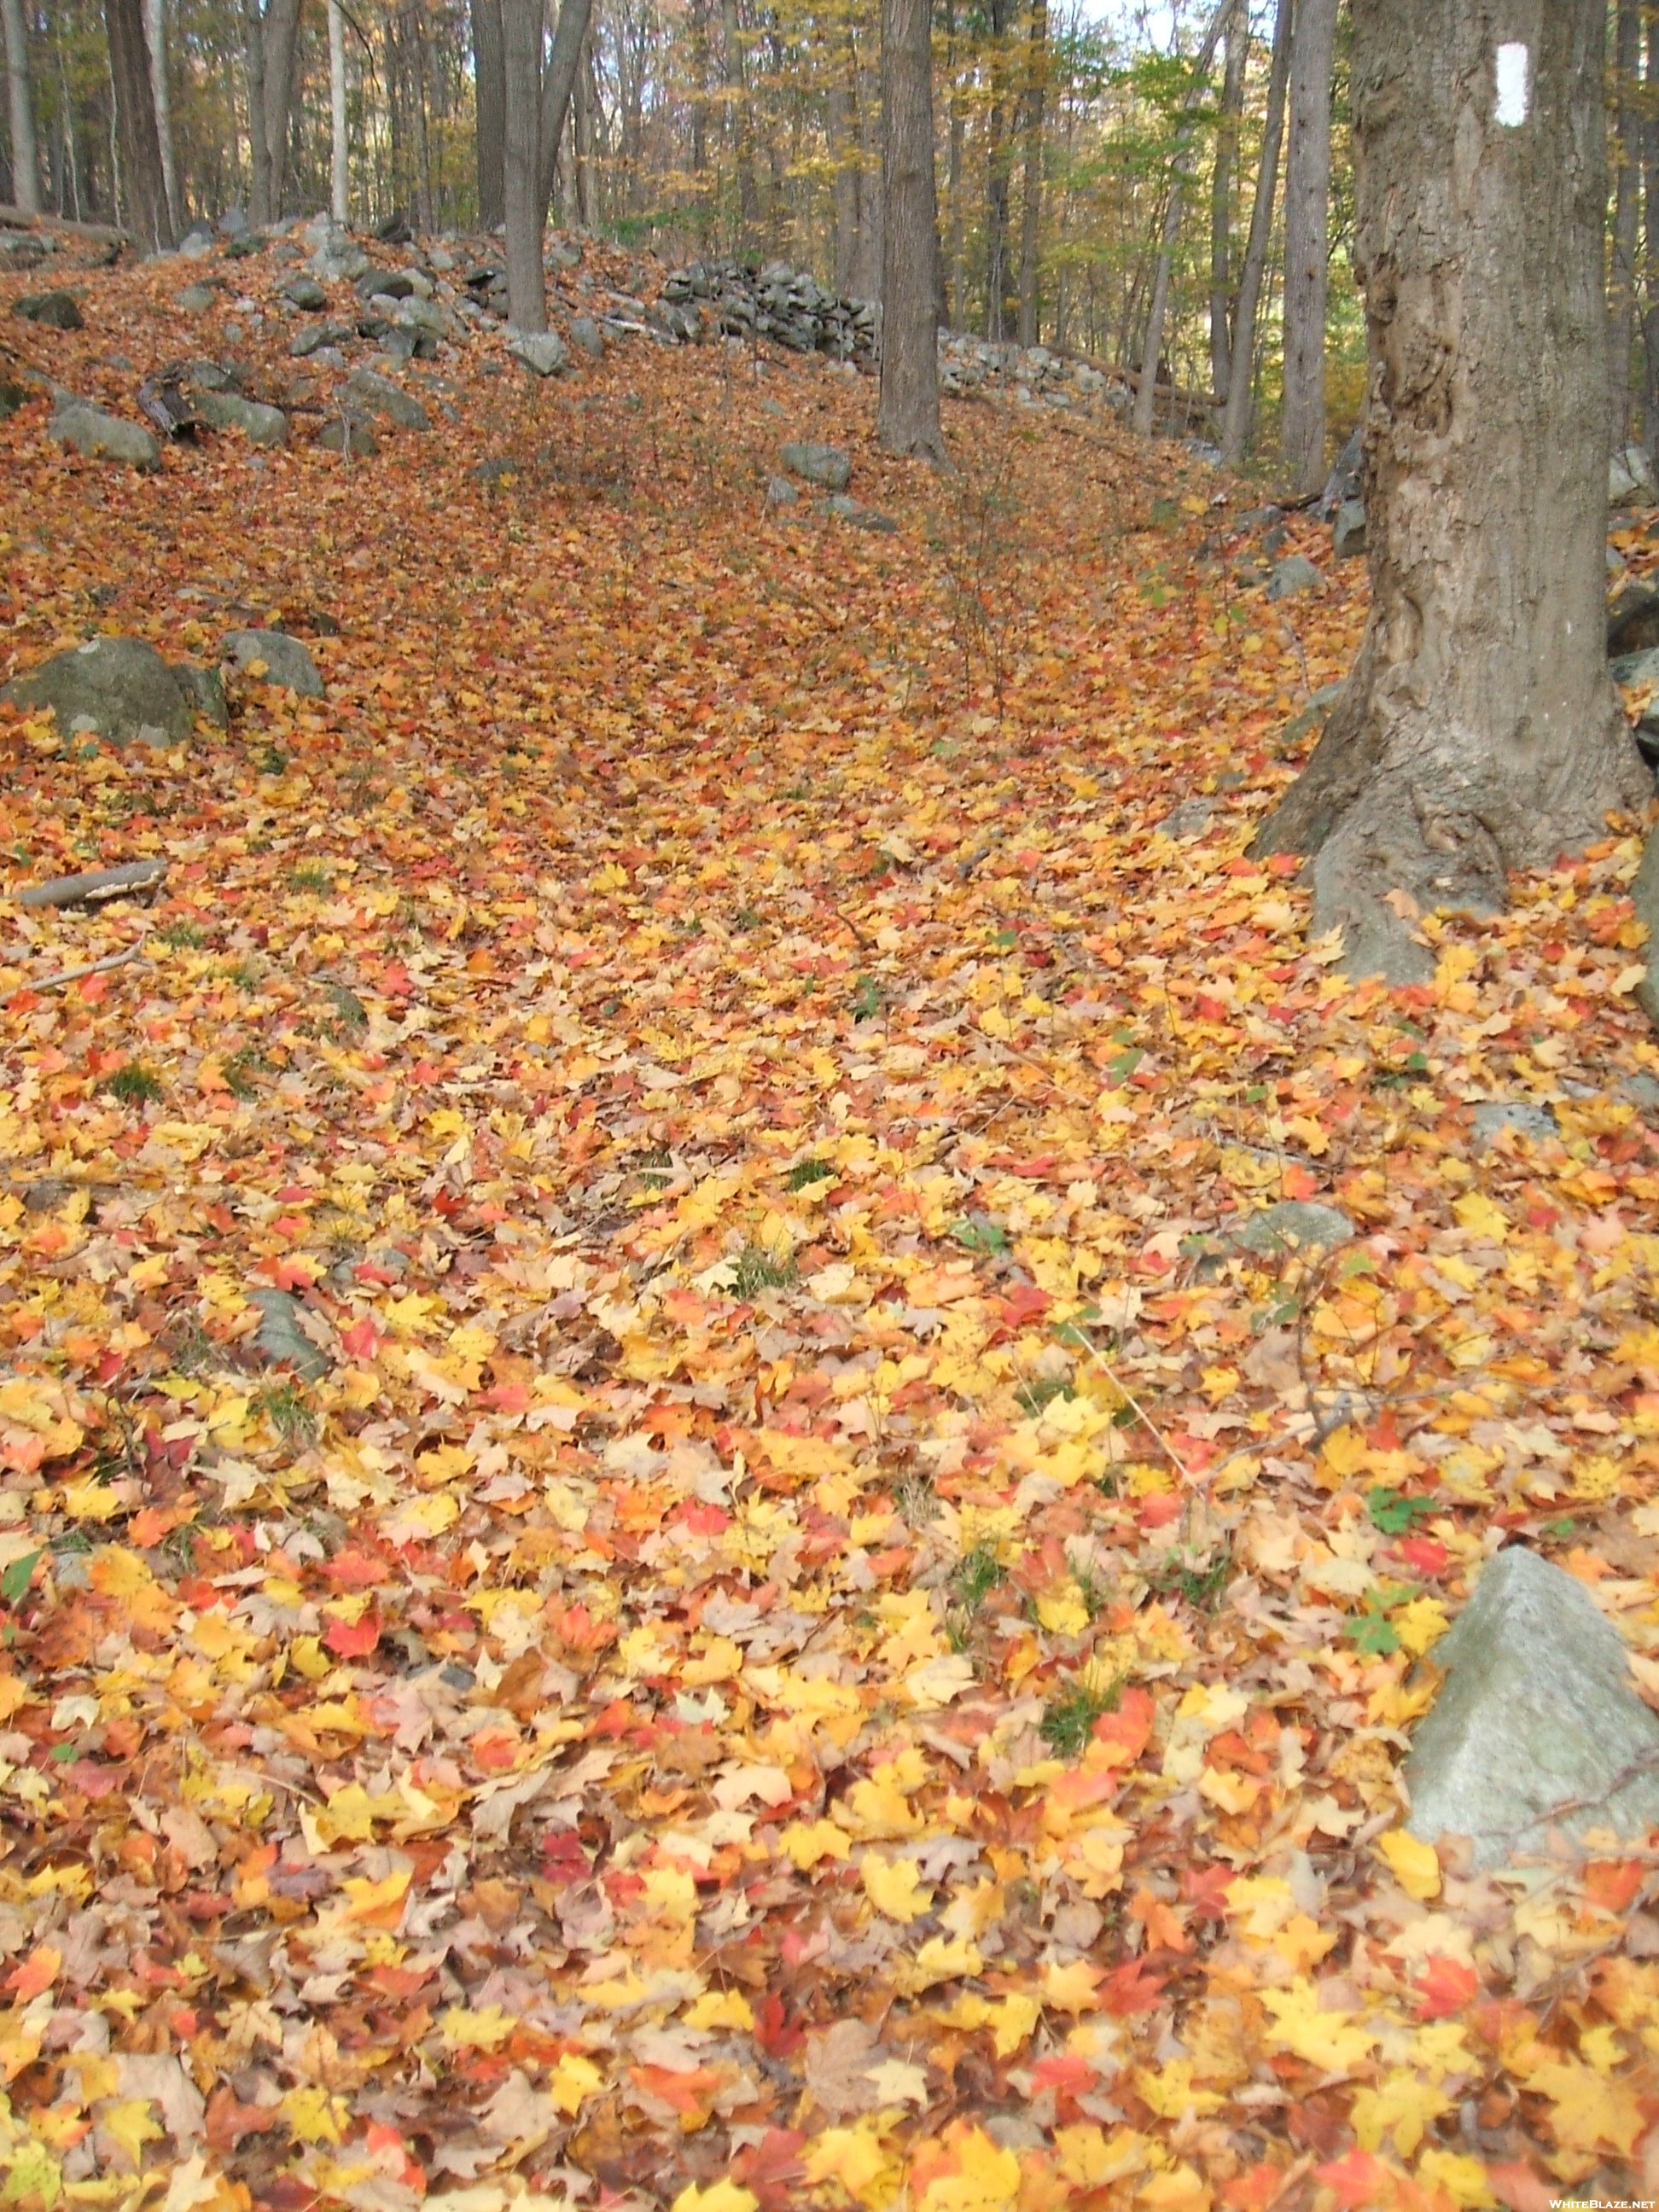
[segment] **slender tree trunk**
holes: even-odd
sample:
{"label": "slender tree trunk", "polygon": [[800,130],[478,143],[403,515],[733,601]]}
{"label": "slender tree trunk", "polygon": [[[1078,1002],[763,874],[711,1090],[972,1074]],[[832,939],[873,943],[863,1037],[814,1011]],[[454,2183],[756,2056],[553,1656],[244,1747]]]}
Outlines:
{"label": "slender tree trunk", "polygon": [[1028,43],[1028,86],[1018,301],[1019,343],[1030,348],[1038,343],[1039,319],[1038,276],[1047,62],[1048,0],[1031,0]]}
{"label": "slender tree trunk", "polygon": [[269,150],[264,127],[264,36],[261,0],[245,0],[244,15],[250,173],[249,187],[249,217],[256,229],[269,224],[272,217]]}
{"label": "slender tree trunk", "polygon": [[954,329],[967,328],[965,228],[963,189],[965,118],[957,52],[956,0],[945,0],[949,122],[947,163],[947,185],[949,212],[949,296],[947,322]]}
{"label": "slender tree trunk", "polygon": [[838,32],[830,63],[830,79],[826,96],[826,131],[834,177],[835,245],[835,283],[838,293],[850,293],[854,282],[860,222],[860,185],[858,143],[854,129],[855,100],[854,62],[851,42]]}
{"label": "slender tree trunk", "polygon": [[268,149],[271,221],[282,216],[288,179],[289,123],[302,0],[266,0],[264,35],[264,113],[265,142]]}
{"label": "slender tree trunk", "polygon": [[1231,371],[1220,442],[1224,464],[1236,468],[1242,463],[1249,437],[1255,392],[1254,368],[1256,327],[1272,233],[1287,87],[1293,0],[1278,0],[1261,149],[1249,232],[1242,270],[1231,346]]}
{"label": "slender tree trunk", "polygon": [[1225,49],[1222,101],[1216,140],[1212,189],[1210,294],[1209,307],[1212,385],[1218,402],[1224,406],[1230,390],[1232,311],[1232,203],[1249,38],[1248,9],[1236,3],[1229,16],[1224,34]]}
{"label": "slender tree trunk", "polygon": [[546,199],[542,187],[541,100],[542,0],[501,0],[505,81],[504,123],[504,208],[509,319],[518,331],[532,333],[546,331],[547,320],[542,239]]}
{"label": "slender tree trunk", "polygon": [[1155,416],[1157,372],[1160,360],[1176,246],[1179,235],[1186,190],[1196,149],[1195,113],[1204,100],[1209,69],[1232,0],[1219,0],[1194,66],[1179,126],[1146,330],[1140,378],[1132,416],[1133,426],[1143,435],[1151,435]]}
{"label": "slender tree trunk", "polygon": [[105,10],[118,137],[131,228],[143,249],[158,252],[169,249],[175,240],[167,213],[166,190],[155,121],[153,82],[141,0],[106,0]]}
{"label": "slender tree trunk", "polygon": [[343,12],[340,0],[328,0],[328,26],[330,66],[331,162],[331,212],[333,222],[343,228],[349,220],[349,151],[347,131],[347,89]]}
{"label": "slender tree trunk", "polygon": [[877,435],[886,450],[943,462],[945,452],[939,421],[937,356],[938,246],[935,191],[929,0],[884,0],[882,65],[884,222],[882,351]]}
{"label": "slender tree trunk", "polygon": [[475,135],[479,222],[483,228],[494,231],[503,221],[502,175],[505,89],[501,0],[471,0],[471,13],[475,80]]}
{"label": "slender tree trunk", "polygon": [[40,173],[34,123],[26,21],[21,0],[0,0],[5,40],[15,202],[21,212],[40,213]]}
{"label": "slender tree trunk", "polygon": [[1644,437],[1650,457],[1659,451],[1659,9],[1649,13],[1646,28],[1646,111],[1643,132],[1644,222],[1644,314],[1643,319],[1644,384]]}
{"label": "slender tree trunk", "polygon": [[152,79],[152,97],[169,228],[175,240],[183,228],[172,122],[170,84],[168,73],[166,0],[145,0],[145,25]]}
{"label": "slender tree trunk", "polygon": [[1259,834],[1255,850],[1311,854],[1315,929],[1341,928],[1350,970],[1415,981],[1434,964],[1407,926],[1417,909],[1501,908],[1509,870],[1543,866],[1601,832],[1610,809],[1639,810],[1653,793],[1607,682],[1604,641],[1607,333],[1601,258],[1607,186],[1603,123],[1604,0],[1367,1],[1355,11],[1352,77],[1357,209],[1355,264],[1365,292],[1370,368],[1365,427],[1371,603],[1358,658],[1309,766]]}
{"label": "slender tree trunk", "polygon": [[593,155],[592,33],[584,44],[573,90],[571,137],[577,220],[585,231],[593,230],[597,219],[593,197]]}
{"label": "slender tree trunk", "polygon": [[434,228],[432,184],[427,106],[427,63],[423,17],[419,0],[410,9],[408,26],[409,42],[412,60],[412,108],[416,161],[416,230],[429,235]]}
{"label": "slender tree trunk", "polygon": [[751,118],[737,0],[721,0],[725,80],[729,99],[738,192],[739,250],[752,246],[758,227],[758,203],[755,175]]}
{"label": "slender tree trunk", "polygon": [[562,137],[592,12],[592,0],[560,0],[553,39],[542,82],[539,125],[541,218],[544,222],[552,194],[554,166]]}
{"label": "slender tree trunk", "polygon": [[1318,490],[1326,475],[1325,333],[1328,283],[1331,88],[1338,0],[1297,0],[1291,46],[1289,140],[1285,185],[1285,265],[1284,295],[1284,398],[1280,451],[1296,495]]}
{"label": "slender tree trunk", "polygon": [[990,0],[992,41],[988,66],[993,90],[987,118],[986,219],[986,335],[990,343],[1001,343],[1007,335],[1008,247],[1011,152],[1004,101],[1007,62],[1008,0]]}
{"label": "slender tree trunk", "polygon": [[1636,260],[1642,177],[1642,118],[1641,113],[1642,0],[1619,0],[1616,21],[1616,118],[1614,202],[1608,306],[1609,440],[1612,450],[1622,449],[1629,439],[1631,368],[1636,306]]}

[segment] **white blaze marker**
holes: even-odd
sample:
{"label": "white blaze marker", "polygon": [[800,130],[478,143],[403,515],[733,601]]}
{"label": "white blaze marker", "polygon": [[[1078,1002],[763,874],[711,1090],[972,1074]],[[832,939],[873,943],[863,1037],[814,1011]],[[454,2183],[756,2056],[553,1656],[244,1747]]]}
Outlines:
{"label": "white blaze marker", "polygon": [[1516,42],[1500,45],[1496,51],[1496,104],[1493,119],[1500,125],[1516,128],[1527,119],[1529,102],[1528,74],[1529,54],[1527,45]]}

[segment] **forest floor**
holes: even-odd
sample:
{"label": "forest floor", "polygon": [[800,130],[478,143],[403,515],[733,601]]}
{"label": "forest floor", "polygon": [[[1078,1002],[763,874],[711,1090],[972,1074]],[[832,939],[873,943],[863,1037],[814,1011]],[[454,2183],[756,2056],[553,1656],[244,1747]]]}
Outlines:
{"label": "forest floor", "polygon": [[[0,429],[10,666],[106,629],[211,659],[226,627],[281,623],[312,643],[326,698],[234,685],[232,728],[167,751],[94,745],[15,713],[0,722],[0,888],[155,854],[172,871],[155,901],[0,923],[0,2160],[8,2205],[138,2207],[679,2206],[679,2212],[1437,2208],[1659,2193],[1659,1858],[1648,1850],[1480,1879],[1407,1836],[1396,1778],[1472,1567],[1510,1534],[1561,1561],[1659,1654],[1659,1143],[1627,1088],[1659,1055],[1628,994],[1643,958],[1626,896],[1638,829],[1531,881],[1498,921],[1437,925],[1431,985],[1352,984],[1312,941],[1293,865],[1243,854],[1300,754],[1280,733],[1353,648],[1364,584],[1310,520],[1290,526],[1327,585],[1270,605],[1239,518],[1257,493],[1099,420],[950,402],[954,480],[875,454],[872,384],[812,362],[636,344],[544,386],[481,336],[445,368],[454,416],[361,461],[216,437],[146,477],[66,457],[33,403]],[[140,374],[216,341],[172,313],[180,266],[87,276],[83,333],[9,325],[17,353],[128,413]],[[892,536],[763,501],[780,438],[839,440]],[[1250,1249],[1237,1232],[1285,1199],[1340,1207],[1356,1233],[1334,1249]],[[298,1300],[319,1375],[263,1363],[254,1292]],[[1547,1107],[1548,1123],[1476,1142],[1474,1105]],[[143,940],[122,966],[41,987]]]}

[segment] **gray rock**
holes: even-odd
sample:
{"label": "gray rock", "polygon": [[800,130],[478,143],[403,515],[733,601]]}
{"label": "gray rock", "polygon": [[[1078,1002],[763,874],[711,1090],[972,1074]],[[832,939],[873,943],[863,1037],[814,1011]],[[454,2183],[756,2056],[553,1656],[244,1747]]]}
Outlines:
{"label": "gray rock", "polygon": [[1650,836],[1645,845],[1641,862],[1630,889],[1636,919],[1646,926],[1648,964],[1645,977],[1635,988],[1634,997],[1656,1026],[1659,1026],[1659,836]]}
{"label": "gray rock", "polygon": [[110,415],[90,403],[71,399],[61,402],[48,424],[48,434],[58,443],[66,445],[87,458],[110,460],[146,470],[159,469],[161,457],[158,441],[146,428]]}
{"label": "gray rock", "polygon": [[379,453],[379,441],[371,425],[358,416],[336,416],[325,422],[316,441],[325,451],[344,453],[352,458],[371,458]]}
{"label": "gray rock", "polygon": [[1611,457],[1608,466],[1608,504],[1620,505],[1649,501],[1654,496],[1655,486],[1651,467],[1644,447],[1632,444]]}
{"label": "gray rock", "polygon": [[56,654],[0,690],[0,698],[23,708],[52,709],[62,735],[93,732],[118,744],[138,741],[169,744],[186,739],[191,732],[194,709],[175,672],[149,642],[131,637],[101,637]]}
{"label": "gray rock", "polygon": [[217,667],[206,667],[190,661],[173,664],[172,672],[194,713],[221,730],[228,727],[228,709],[222,679]]}
{"label": "gray rock", "polygon": [[1621,1079],[1617,1088],[1620,1095],[1641,1112],[1649,1115],[1659,1113],[1659,1079],[1643,1071]]}
{"label": "gray rock", "polygon": [[1632,656],[1659,646],[1659,591],[1645,580],[1632,580],[1618,592],[1608,609],[1607,644],[1609,654],[1617,658]]}
{"label": "gray rock", "polygon": [[289,348],[290,357],[299,359],[307,358],[327,348],[337,347],[349,342],[356,335],[355,325],[332,321],[325,321],[296,333]]}
{"label": "gray rock", "polygon": [[1266,594],[1269,600],[1279,601],[1304,593],[1320,586],[1323,580],[1320,572],[1310,560],[1300,555],[1291,555],[1276,563],[1268,580]]}
{"label": "gray rock", "polygon": [[192,261],[205,258],[213,252],[216,241],[212,228],[205,223],[198,223],[188,231],[180,241],[177,251],[181,258]]}
{"label": "gray rock", "polygon": [[288,444],[288,417],[280,409],[246,399],[234,393],[198,391],[192,393],[198,413],[214,428],[241,430],[251,446],[276,448]]}
{"label": "gray rock", "polygon": [[1156,825],[1158,831],[1173,839],[1178,840],[1202,836],[1209,830],[1213,816],[1213,803],[1206,798],[1195,797],[1183,801]]}
{"label": "gray rock", "polygon": [[511,455],[488,458],[471,465],[467,471],[469,477],[477,482],[493,487],[517,478],[525,473],[525,464]]}
{"label": "gray rock", "polygon": [[7,420],[21,408],[33,395],[29,386],[9,377],[0,376],[0,422]]}
{"label": "gray rock", "polygon": [[1596,1828],[1634,1839],[1659,1822],[1659,1722],[1632,1686],[1625,1642],[1577,1580],[1522,1547],[1501,1552],[1485,1569],[1475,1594],[1431,1656],[1447,1676],[1437,1699],[1417,1728],[1405,1776],[1413,1804],[1408,1829],[1430,1844],[1448,1834],[1472,1837],[1476,1869],[1492,1869],[1521,1853],[1546,1850],[1554,1830],[1576,1844]]}
{"label": "gray rock", "polygon": [[431,426],[427,409],[398,386],[364,366],[353,370],[348,383],[348,391],[371,411],[402,428],[425,431]]}
{"label": "gray rock", "polygon": [[1322,520],[1334,520],[1345,503],[1363,501],[1364,491],[1363,422],[1357,422],[1338,456],[1322,494],[1318,509]]}
{"label": "gray rock", "polygon": [[870,507],[847,494],[834,494],[823,502],[823,512],[855,527],[884,534],[895,534],[900,526],[894,519]]}
{"label": "gray rock", "polygon": [[580,315],[573,319],[569,325],[569,337],[571,344],[586,356],[596,361],[603,358],[605,351],[605,339],[597,323],[589,316]]}
{"label": "gray rock", "polygon": [[1281,1200],[1256,1213],[1240,1229],[1233,1232],[1235,1243],[1256,1253],[1339,1245],[1355,1235],[1352,1221],[1337,1208],[1315,1202]]}
{"label": "gray rock", "polygon": [[13,314],[40,325],[63,331],[80,331],[84,327],[84,320],[76,298],[65,290],[55,289],[43,294],[20,297],[14,304]]}
{"label": "gray rock", "polygon": [[1659,685],[1659,647],[1619,655],[1609,661],[1609,672],[1613,682],[1623,689]]}
{"label": "gray rock", "polygon": [[1352,500],[1342,502],[1335,519],[1333,533],[1333,555],[1339,560],[1363,554],[1366,550],[1366,510],[1362,501]]}
{"label": "gray rock", "polygon": [[367,272],[371,265],[366,252],[342,233],[331,233],[320,244],[307,264],[311,272],[323,285],[340,282],[355,282]]}
{"label": "gray rock", "polygon": [[394,321],[404,329],[439,337],[444,335],[447,327],[442,309],[429,299],[416,295],[404,299],[395,310]]}
{"label": "gray rock", "polygon": [[216,304],[219,296],[216,287],[209,283],[196,283],[184,288],[175,297],[173,304],[179,311],[193,316],[207,312]]}
{"label": "gray rock", "polygon": [[297,271],[283,280],[280,287],[281,296],[295,307],[306,312],[319,312],[326,308],[329,298],[323,287],[313,276]]}
{"label": "gray rock", "polygon": [[562,373],[569,366],[569,349],[556,332],[520,333],[510,338],[507,349],[509,356],[539,378],[545,378]]}
{"label": "gray rock", "polygon": [[779,448],[779,459],[786,471],[806,482],[836,494],[845,493],[851,478],[851,459],[843,449],[809,441],[788,441]]}
{"label": "gray rock", "polygon": [[1297,749],[1310,734],[1316,730],[1321,731],[1345,687],[1344,680],[1340,679],[1319,689],[1312,694],[1306,706],[1285,725],[1276,741],[1275,749],[1281,756]]}
{"label": "gray rock", "polygon": [[1559,1134],[1552,1109],[1526,1101],[1488,1101],[1474,1105],[1471,1119],[1475,1151],[1485,1153],[1505,1131],[1510,1131],[1535,1145],[1553,1140]]}
{"label": "gray rock", "polygon": [[249,1302],[261,1312],[262,1319],[252,1343],[264,1364],[290,1366],[304,1380],[314,1382],[328,1373],[331,1362],[302,1330],[299,1322],[302,1308],[290,1294],[276,1289],[258,1289],[249,1291]]}
{"label": "gray rock", "polygon": [[232,662],[241,674],[248,674],[255,663],[264,663],[263,681],[304,696],[322,697],[325,685],[311,654],[301,642],[278,630],[251,629],[229,631],[222,643],[222,659]]}
{"label": "gray rock", "polygon": [[775,473],[769,478],[766,492],[766,501],[769,506],[775,507],[790,507],[798,503],[799,495],[795,487],[787,477]]}
{"label": "gray rock", "polygon": [[233,204],[223,211],[217,222],[218,231],[223,237],[232,240],[247,238],[251,234],[251,225],[245,210],[239,204]]}

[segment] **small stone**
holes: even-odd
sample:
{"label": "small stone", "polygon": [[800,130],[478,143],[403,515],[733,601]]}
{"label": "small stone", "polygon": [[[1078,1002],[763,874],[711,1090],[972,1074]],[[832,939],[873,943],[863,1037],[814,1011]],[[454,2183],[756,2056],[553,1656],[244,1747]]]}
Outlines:
{"label": "small stone", "polygon": [[769,479],[766,492],[766,501],[769,507],[793,507],[798,503],[799,494],[787,477],[774,473]]}
{"label": "small stone", "polygon": [[582,315],[573,319],[569,325],[569,339],[573,346],[590,358],[597,361],[603,359],[605,349],[605,337],[597,323],[592,317]]}
{"label": "small stone", "polygon": [[218,219],[217,228],[222,235],[229,240],[246,239],[252,233],[249,219],[244,209],[239,204],[234,204],[225,210]]}
{"label": "small stone", "polygon": [[297,333],[289,348],[290,358],[305,359],[317,354],[325,348],[337,347],[349,342],[355,335],[355,325],[327,321],[312,326]]}
{"label": "small stone", "polygon": [[317,443],[323,450],[346,454],[352,458],[371,459],[380,452],[379,441],[373,427],[359,416],[335,416],[325,422],[319,434]]}
{"label": "small stone", "polygon": [[1594,1830],[1638,1839],[1659,1822],[1659,1723],[1632,1685],[1625,1640],[1576,1578],[1522,1547],[1511,1547],[1491,1561],[1452,1630],[1431,1649],[1433,1663],[1446,1677],[1435,1704],[1418,1726],[1405,1775],[1411,1796],[1410,1832],[1433,1844],[1448,1833],[1472,1838],[1475,1870],[1492,1869],[1520,1853],[1547,1851],[1553,1833],[1577,1845]]}
{"label": "small stone", "polygon": [[289,1293],[278,1290],[260,1288],[248,1291],[249,1303],[258,1309],[263,1317],[252,1341],[264,1364],[290,1366],[304,1381],[317,1382],[328,1373],[331,1362],[305,1333],[300,1324],[301,1305]]}
{"label": "small stone", "polygon": [[1610,505],[1639,503],[1652,499],[1656,489],[1651,467],[1644,447],[1632,443],[1611,457],[1608,466],[1608,501]]}
{"label": "small stone", "polygon": [[7,420],[24,405],[32,395],[29,386],[8,377],[0,376],[0,422]]}
{"label": "small stone", "polygon": [[1284,1200],[1253,1215],[1243,1227],[1233,1232],[1236,1243],[1260,1254],[1310,1247],[1334,1247],[1352,1239],[1355,1232],[1352,1220],[1337,1208],[1314,1202]]}
{"label": "small stone", "polygon": [[1363,503],[1356,499],[1343,501],[1337,513],[1333,531],[1333,554],[1339,560],[1363,554],[1366,549],[1366,511]]}
{"label": "small stone", "polygon": [[196,315],[210,311],[216,304],[219,297],[216,287],[207,283],[198,283],[185,287],[175,297],[173,304],[182,313]]}
{"label": "small stone", "polygon": [[1471,1117],[1472,1131],[1476,1152],[1486,1153],[1506,1130],[1536,1145],[1554,1140],[1559,1134],[1552,1109],[1525,1101],[1487,1101],[1474,1105]]}
{"label": "small stone", "polygon": [[323,680],[307,648],[299,641],[279,630],[250,629],[228,631],[222,644],[222,659],[234,663],[240,673],[252,676],[256,664],[263,664],[264,674],[255,678],[304,696],[317,697],[324,696]]}
{"label": "small stone", "polygon": [[214,250],[216,240],[212,228],[205,223],[198,223],[190,229],[180,241],[177,251],[181,258],[192,261],[207,258]]}
{"label": "small stone", "polygon": [[495,486],[514,480],[523,473],[523,464],[513,456],[489,457],[471,465],[466,472],[472,480],[490,486]]}
{"label": "small stone", "polygon": [[1635,987],[1634,997],[1656,1026],[1659,1026],[1659,835],[1648,838],[1639,867],[1629,890],[1636,920],[1646,926],[1648,963],[1644,980]]}
{"label": "small stone", "polygon": [[58,653],[0,689],[0,699],[25,708],[51,709],[63,737],[81,732],[95,733],[117,744],[136,742],[177,744],[192,734],[193,708],[176,672],[147,641],[108,635]]}
{"label": "small stone", "polygon": [[14,303],[14,314],[42,326],[63,331],[80,331],[85,327],[82,314],[75,296],[64,290],[56,289],[40,295],[23,295]]}
{"label": "small stone", "polygon": [[1200,796],[1184,800],[1155,826],[1160,833],[1175,840],[1200,837],[1209,830],[1213,816],[1213,806],[1211,801]]}
{"label": "small stone", "polygon": [[352,371],[347,389],[372,411],[393,422],[397,427],[423,431],[430,428],[430,419],[425,408],[398,386],[364,366]]}
{"label": "small stone", "polygon": [[520,333],[510,338],[507,349],[511,357],[539,378],[546,378],[561,373],[569,366],[569,349],[556,332]]}
{"label": "small stone", "polygon": [[845,493],[851,478],[851,458],[843,449],[810,441],[788,441],[779,447],[779,461],[790,474],[835,494]]}
{"label": "small stone", "polygon": [[1320,586],[1323,580],[1321,573],[1312,562],[1302,555],[1291,555],[1276,564],[1268,580],[1266,594],[1269,600],[1277,601],[1300,595]]}
{"label": "small stone", "polygon": [[156,470],[161,464],[159,442],[147,428],[112,416],[89,403],[72,399],[61,404],[49,422],[48,434],[57,442],[71,447],[86,458],[111,460],[145,470]]}
{"label": "small stone", "polygon": [[216,429],[240,429],[251,446],[273,448],[288,444],[288,416],[278,408],[248,400],[233,393],[201,391],[191,393],[202,418]]}
{"label": "small stone", "polygon": [[312,276],[303,273],[296,273],[283,280],[280,287],[281,296],[291,306],[304,312],[320,312],[328,305],[328,296],[323,286]]}

